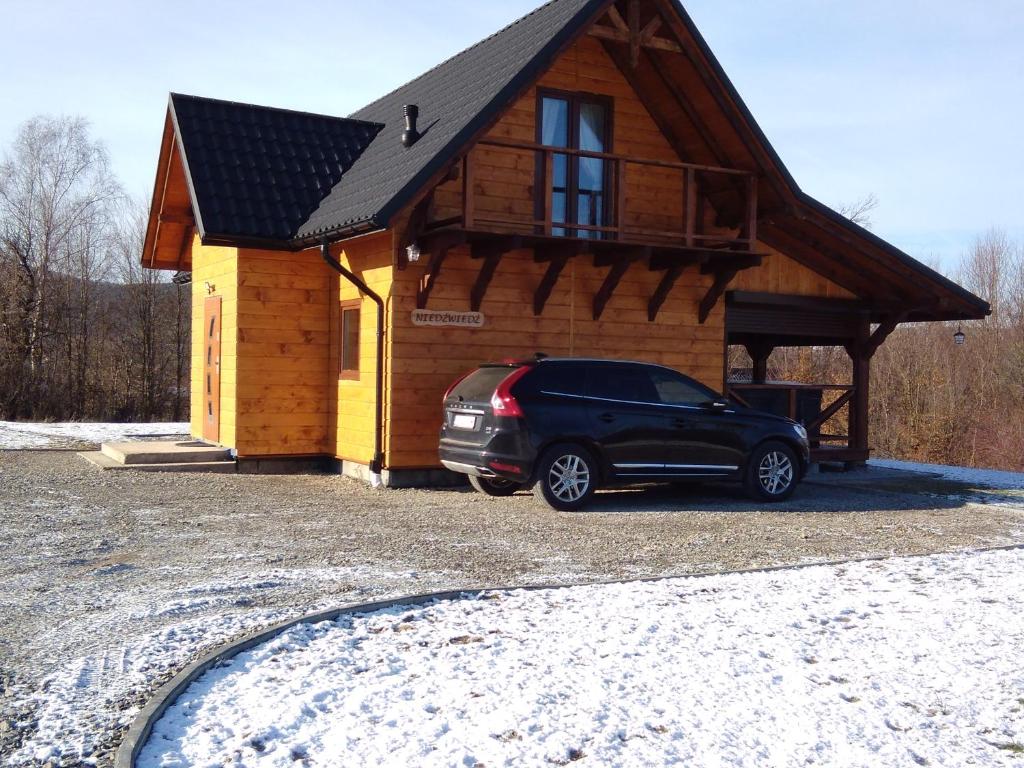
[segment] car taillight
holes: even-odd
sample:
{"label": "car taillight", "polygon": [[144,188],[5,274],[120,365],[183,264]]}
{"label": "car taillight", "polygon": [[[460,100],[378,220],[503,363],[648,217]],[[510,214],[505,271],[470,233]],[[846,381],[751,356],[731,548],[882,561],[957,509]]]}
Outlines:
{"label": "car taillight", "polygon": [[445,392],[442,400],[442,404],[444,404],[454,389],[473,372],[471,371],[464,374],[458,378],[449,386]]}
{"label": "car taillight", "polygon": [[520,417],[524,416],[519,404],[511,392],[511,388],[524,376],[530,371],[530,367],[522,366],[515,370],[499,383],[490,401],[495,416]]}

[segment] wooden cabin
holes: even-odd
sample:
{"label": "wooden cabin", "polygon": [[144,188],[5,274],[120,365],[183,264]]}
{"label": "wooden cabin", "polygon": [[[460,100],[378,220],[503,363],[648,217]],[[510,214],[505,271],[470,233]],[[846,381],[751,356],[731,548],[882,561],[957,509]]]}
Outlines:
{"label": "wooden cabin", "polygon": [[441,477],[436,453],[442,394],[453,380],[482,361],[535,354],[624,358],[661,362],[725,391],[727,346],[744,345],[753,359],[753,383],[729,390],[739,400],[775,388],[785,392],[784,407],[797,416],[799,388],[765,382],[766,360],[776,346],[842,345],[851,355],[850,384],[828,392],[810,427],[848,410],[848,435],[818,436],[814,458],[863,462],[870,453],[867,411],[871,356],[898,323],[978,319],[990,311],[983,301],[800,191],[681,5],[673,0],[554,0],[345,119],[174,94],[170,97],[143,260],[149,268],[191,273],[193,296],[192,425],[194,437],[228,447],[253,467],[272,459],[337,459],[345,472],[398,485]]}

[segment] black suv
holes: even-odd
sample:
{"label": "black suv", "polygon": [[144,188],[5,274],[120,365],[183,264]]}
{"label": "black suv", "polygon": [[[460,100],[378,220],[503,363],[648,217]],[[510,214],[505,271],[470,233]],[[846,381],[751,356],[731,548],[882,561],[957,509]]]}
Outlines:
{"label": "black suv", "polygon": [[810,463],[806,430],[793,420],[737,406],[703,385],[671,369],[652,364],[623,361],[543,358],[483,365],[456,381],[445,395],[439,454],[445,468],[467,475],[475,490],[500,497],[531,486],[551,507],[567,511],[581,509],[599,486],[714,478],[741,481],[750,494],[760,500],[777,501],[789,498]]}

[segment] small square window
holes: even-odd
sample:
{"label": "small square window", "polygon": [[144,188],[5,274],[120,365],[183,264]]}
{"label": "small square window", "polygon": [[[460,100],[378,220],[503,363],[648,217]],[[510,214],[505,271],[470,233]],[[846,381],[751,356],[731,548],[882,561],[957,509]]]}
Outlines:
{"label": "small square window", "polygon": [[341,323],[340,336],[341,340],[340,361],[340,373],[342,378],[359,379],[360,349],[360,301],[342,303],[341,311]]}

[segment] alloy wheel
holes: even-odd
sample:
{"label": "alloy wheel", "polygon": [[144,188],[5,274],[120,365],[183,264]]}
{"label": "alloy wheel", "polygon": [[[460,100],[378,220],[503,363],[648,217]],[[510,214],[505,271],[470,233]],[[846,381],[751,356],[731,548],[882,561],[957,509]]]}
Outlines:
{"label": "alloy wheel", "polygon": [[565,455],[553,462],[548,474],[548,482],[551,492],[560,500],[564,502],[574,502],[581,498],[588,491],[590,484],[590,471],[588,465],[581,457],[574,455]]}
{"label": "alloy wheel", "polygon": [[758,476],[760,482],[765,491],[773,496],[785,492],[793,482],[794,470],[792,462],[786,454],[780,451],[769,451],[763,458],[759,465]]}

